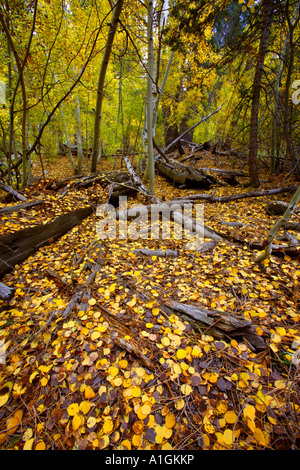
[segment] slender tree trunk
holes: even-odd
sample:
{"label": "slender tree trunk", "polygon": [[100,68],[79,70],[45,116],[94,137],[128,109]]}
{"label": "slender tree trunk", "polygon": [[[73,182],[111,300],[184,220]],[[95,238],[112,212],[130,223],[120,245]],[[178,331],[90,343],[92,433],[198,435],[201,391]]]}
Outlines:
{"label": "slender tree trunk", "polygon": [[92,173],[96,172],[97,164],[98,157],[100,148],[100,134],[102,111],[102,105],[104,93],[104,83],[107,69],[111,53],[113,43],[115,35],[117,28],[118,22],[123,6],[124,0],[118,0],[114,8],[110,24],[105,48],[100,70],[98,82],[97,93],[96,108],[95,112],[94,129],[94,134],[93,147],[91,159],[91,171]]}
{"label": "slender tree trunk", "polygon": [[284,106],[284,110],[283,129],[286,142],[287,156],[291,161],[293,169],[297,175],[299,172],[299,164],[296,158],[295,153],[291,139],[289,125],[290,127],[289,111],[290,113],[289,101],[290,97],[291,79],[293,70],[295,53],[295,49],[294,32],[297,25],[299,21],[299,14],[300,2],[298,2],[292,21],[289,17],[288,6],[286,8],[286,13],[288,22],[289,30],[288,38],[289,40],[289,58],[288,62],[286,82],[285,87]]}
{"label": "slender tree trunk", "polygon": [[153,35],[153,0],[148,0],[148,24],[147,28],[148,44],[148,68],[147,91],[147,145],[148,153],[147,168],[146,173],[149,178],[149,186],[150,192],[154,194],[154,180],[155,176],[154,163],[153,138],[153,95],[152,91],[154,74],[154,58]]}
{"label": "slender tree trunk", "polygon": [[164,91],[165,86],[170,70],[171,66],[174,56],[174,51],[171,51],[167,66],[164,75],[161,85],[159,89],[155,105],[154,113],[153,118],[153,133],[155,137],[155,128],[157,120],[159,105],[161,97]]}
{"label": "slender tree trunk", "polygon": [[264,0],[263,4],[262,19],[263,22],[262,27],[259,50],[256,65],[255,72],[252,95],[252,103],[250,127],[250,132],[249,151],[248,160],[250,180],[250,185],[257,187],[260,185],[257,164],[258,138],[258,119],[260,99],[260,94],[264,63],[264,60],[266,52],[273,11],[273,0]]}
{"label": "slender tree trunk", "polygon": [[[14,103],[19,84],[21,85],[22,95],[22,122],[21,126],[22,132],[22,153],[23,175],[23,186],[25,186],[27,182],[27,123],[26,125],[28,109],[27,108],[27,95],[24,77],[24,71],[27,59],[29,53],[34,32],[37,12],[38,0],[35,0],[31,30],[25,54],[22,62],[15,47],[14,41],[7,25],[2,11],[0,9],[0,22],[12,52],[14,55],[18,71],[18,78],[12,99],[11,108],[11,124],[13,128]],[[10,152],[12,147],[12,143],[13,129],[11,132],[11,137]],[[8,1],[6,5],[8,12],[9,10]]]}
{"label": "slender tree trunk", "polygon": [[261,262],[266,259],[269,258],[272,252],[272,243],[276,235],[279,230],[289,219],[293,213],[296,206],[300,199],[300,186],[299,186],[292,199],[288,207],[285,212],[282,216],[274,225],[271,229],[268,235],[266,242],[264,244],[266,250],[256,257],[255,262],[257,263]]}
{"label": "slender tree trunk", "polygon": [[76,98],[76,111],[75,109],[77,124],[77,170],[78,174],[81,174],[82,168],[83,155],[82,142],[81,121],[81,117],[80,102],[78,96]]}

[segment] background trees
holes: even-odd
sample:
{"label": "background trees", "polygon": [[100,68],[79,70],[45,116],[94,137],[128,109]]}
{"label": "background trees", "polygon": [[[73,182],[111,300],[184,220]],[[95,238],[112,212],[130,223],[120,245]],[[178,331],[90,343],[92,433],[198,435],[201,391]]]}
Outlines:
{"label": "background trees", "polygon": [[[251,185],[259,185],[257,162],[267,164],[270,171],[299,171],[299,107],[292,102],[293,84],[299,77],[299,1],[293,0],[263,2],[218,0],[214,2],[197,0],[185,4],[176,0],[151,2],[82,0],[63,1],[33,0],[26,2],[0,0],[0,79],[6,84],[6,104],[0,109],[0,152],[2,176],[15,183],[21,176],[24,185],[30,177],[30,164],[36,153],[43,158],[57,155],[64,144],[78,148],[78,159],[70,153],[75,171],[95,171],[101,155],[115,156],[118,149],[137,151],[140,159],[151,157],[150,127],[158,144],[163,147],[203,116],[208,114],[225,101],[223,108],[215,117],[194,130],[190,138],[198,142],[211,141],[220,145],[225,142],[247,158]],[[101,134],[97,131],[100,115],[97,105],[97,83],[102,62],[106,69],[102,77]],[[153,30],[149,32],[149,2],[153,8]],[[112,16],[116,11],[113,43],[111,39]],[[153,171],[149,171],[150,183],[153,189]],[[91,164],[86,160],[93,148]],[[149,169],[154,170],[151,158]],[[111,54],[105,56],[109,46]]]}

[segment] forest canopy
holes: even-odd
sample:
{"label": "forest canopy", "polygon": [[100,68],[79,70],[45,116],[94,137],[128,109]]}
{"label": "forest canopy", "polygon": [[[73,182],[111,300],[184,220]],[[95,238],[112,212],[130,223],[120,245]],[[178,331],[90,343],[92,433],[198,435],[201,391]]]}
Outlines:
{"label": "forest canopy", "polygon": [[[256,159],[267,159],[271,173],[277,169],[299,172],[299,107],[292,98],[299,76],[299,1],[202,1],[184,2],[174,1],[154,1],[152,14],[146,4],[137,0],[121,2],[114,38],[104,77],[101,113],[101,133],[96,139],[99,143],[96,157],[98,164],[102,155],[114,155],[117,150],[137,152],[141,159],[148,157],[146,108],[147,98],[147,79],[151,80],[152,131],[159,146],[164,147],[181,132],[224,103],[222,109],[215,118],[196,128],[190,136],[196,142],[212,141],[221,145],[225,143],[249,159],[251,184],[259,185],[256,166]],[[109,42],[109,25],[116,6],[112,1],[61,1],[55,0],[9,1],[2,0],[0,7],[0,72],[2,104],[0,114],[0,145],[1,171],[9,183],[21,175],[25,185],[30,177],[30,165],[35,154],[58,155],[63,145],[79,147],[78,161],[69,153],[75,173],[82,168],[82,158],[87,158],[93,146],[98,75],[103,55]],[[6,90],[6,102],[3,103],[3,83]],[[149,41],[152,45],[152,53],[149,57]],[[150,22],[153,32],[146,31]]]}
{"label": "forest canopy", "polygon": [[[299,137],[300,85],[300,0],[0,0],[0,448],[10,450],[126,450],[126,463],[138,463],[127,451],[154,450],[162,464],[163,451],[179,451],[184,463],[200,457],[194,452],[186,461],[184,452],[202,450],[277,450],[300,449],[300,267],[300,185]],[[111,454],[104,452],[96,456],[111,464]]]}

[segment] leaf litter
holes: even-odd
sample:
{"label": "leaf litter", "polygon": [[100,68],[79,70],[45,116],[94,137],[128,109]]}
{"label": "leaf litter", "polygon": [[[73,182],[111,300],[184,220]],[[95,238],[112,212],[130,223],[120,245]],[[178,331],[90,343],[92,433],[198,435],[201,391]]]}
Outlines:
{"label": "leaf litter", "polygon": [[[144,449],[178,450],[217,449],[300,449],[299,415],[299,288],[300,268],[298,259],[272,257],[259,266],[253,264],[253,252],[240,245],[219,243],[211,253],[185,252],[183,240],[118,240],[97,242],[95,216],[91,216],[56,242],[41,249],[5,277],[5,282],[16,288],[14,299],[0,304],[0,338],[6,349],[5,363],[0,365],[0,449]],[[268,345],[263,351],[257,351],[248,343],[237,338],[214,338],[208,329],[199,328],[174,312],[168,316],[164,308],[168,299],[241,315],[255,325],[255,331]],[[106,200],[101,186],[69,192],[66,197],[48,191],[38,182],[26,190],[28,197],[44,197],[43,207],[1,217],[0,234],[50,220],[64,212],[89,204],[91,195],[97,196],[97,204]],[[205,222],[214,229],[252,241],[267,233],[270,222],[264,214],[265,198],[257,198],[250,201],[205,206]],[[133,252],[135,248],[176,249],[181,254],[177,258],[145,256]],[[158,198],[167,193],[175,198],[183,193],[158,176],[156,184]],[[233,219],[248,225],[226,229],[222,223]],[[239,189],[217,188],[218,196]]]}

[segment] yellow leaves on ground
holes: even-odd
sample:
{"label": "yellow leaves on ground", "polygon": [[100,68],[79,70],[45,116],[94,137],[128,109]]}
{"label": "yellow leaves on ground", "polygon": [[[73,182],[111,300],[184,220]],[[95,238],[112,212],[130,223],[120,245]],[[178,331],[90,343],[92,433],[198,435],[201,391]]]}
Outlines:
{"label": "yellow leaves on ground", "polygon": [[[291,445],[290,437],[299,432],[293,426],[293,417],[299,414],[297,385],[292,379],[296,364],[292,359],[299,349],[299,316],[297,307],[300,272],[296,260],[272,260],[261,268],[253,266],[250,250],[220,242],[210,254],[186,253],[182,241],[172,239],[169,246],[179,248],[179,258],[140,257],[129,250],[142,246],[140,241],[102,243],[101,248],[88,249],[95,238],[95,226],[93,218],[54,245],[41,252],[15,271],[16,289],[15,298],[0,308],[0,325],[8,354],[5,366],[0,372],[0,448],[49,449],[114,449],[118,450],[153,449],[159,450],[184,449],[247,449],[276,448],[281,445]],[[254,331],[268,343],[268,350],[258,353],[251,344],[239,337],[216,339],[210,328],[199,328],[175,314],[167,314],[164,307],[168,298],[243,316],[253,324]],[[89,265],[98,262],[98,254],[101,267],[87,295],[65,315],[70,298],[44,276],[45,269],[51,268],[75,290],[83,288],[90,273]],[[129,329],[128,338],[138,342],[140,349],[154,365],[155,372],[148,370],[135,355],[122,348],[114,339],[119,333],[111,328],[100,306]],[[232,221],[232,205],[206,206],[207,223],[217,229],[226,230],[218,224],[223,220]],[[235,206],[236,217],[247,223],[247,217],[261,217],[259,201],[254,201],[255,211],[250,204]],[[255,232],[248,227],[240,236],[254,238]],[[180,196],[179,189],[167,186],[171,197]],[[225,193],[228,188],[217,188],[217,194]],[[72,203],[61,198],[58,204]],[[158,247],[156,241],[151,239],[153,249]],[[262,233],[268,224],[260,224]],[[79,202],[74,192],[74,204]]]}
{"label": "yellow leaves on ground", "polygon": [[79,407],[78,403],[73,403],[69,405],[67,409],[67,412],[69,416],[75,416],[79,411]]}
{"label": "yellow leaves on ground", "polygon": [[6,429],[7,434],[14,434],[17,430],[22,420],[23,415],[23,411],[21,410],[17,410],[12,417],[7,420],[6,422],[6,426],[7,430]]}

